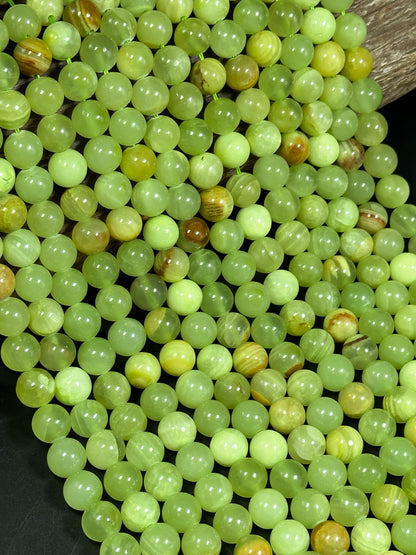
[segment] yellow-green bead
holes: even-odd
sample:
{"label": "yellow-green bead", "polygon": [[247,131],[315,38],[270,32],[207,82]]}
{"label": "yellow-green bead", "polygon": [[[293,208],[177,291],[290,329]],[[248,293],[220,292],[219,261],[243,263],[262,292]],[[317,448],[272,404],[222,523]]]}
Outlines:
{"label": "yellow-green bead", "polygon": [[361,453],[363,449],[363,439],[357,430],[350,426],[342,425],[329,432],[326,439],[326,450],[327,454],[333,455],[341,460],[345,463],[349,463],[352,459]]}
{"label": "yellow-green bead", "polygon": [[161,368],[158,359],[150,353],[142,352],[133,355],[126,360],[124,371],[127,378],[131,385],[138,388],[143,389],[149,385],[158,381],[161,374]]}
{"label": "yellow-green bead", "polygon": [[160,351],[159,356],[160,365],[165,372],[173,376],[179,376],[193,369],[195,363],[196,357],[194,349],[190,344],[182,340],[174,340],[165,344]]}
{"label": "yellow-green bead", "polygon": [[0,128],[12,130],[17,129],[26,124],[30,117],[31,109],[29,102],[23,94],[15,90],[8,90],[0,93]]}

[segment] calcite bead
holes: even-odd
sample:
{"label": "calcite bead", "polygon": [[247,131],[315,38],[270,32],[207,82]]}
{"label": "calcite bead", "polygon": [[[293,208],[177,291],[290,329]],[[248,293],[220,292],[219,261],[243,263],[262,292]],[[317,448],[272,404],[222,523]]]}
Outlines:
{"label": "calcite bead", "polygon": [[0,264],[0,301],[8,297],[13,293],[15,285],[15,276],[12,270],[8,266],[4,264]]}
{"label": "calcite bead", "polygon": [[251,56],[241,54],[228,60],[225,65],[226,75],[226,79],[228,86],[235,90],[240,91],[248,89],[255,85],[259,76],[259,68],[256,62]]}
{"label": "calcite bead", "polygon": [[283,134],[281,144],[277,153],[284,158],[291,166],[300,164],[306,161],[309,155],[310,150],[308,137],[303,133],[299,131],[295,131]]}
{"label": "calcite bead", "polygon": [[251,377],[261,370],[267,368],[268,360],[267,352],[260,344],[253,342],[245,342],[235,349],[233,356],[234,369],[248,378]]}
{"label": "calcite bead", "polygon": [[202,249],[209,243],[209,228],[206,222],[201,218],[195,216],[195,217],[180,222],[178,223],[180,236],[177,244],[187,252],[193,252],[197,250]]}
{"label": "calcite bead", "polygon": [[52,53],[48,45],[42,40],[38,38],[27,38],[17,44],[14,50],[13,55],[19,66],[21,73],[27,76],[41,75],[49,69],[52,61]]}
{"label": "calcite bead", "polygon": [[97,31],[100,26],[101,20],[101,15],[96,5],[89,0],[74,0],[65,7],[63,14],[63,20],[72,24],[79,32],[82,37],[86,37],[91,32]]}
{"label": "calcite bead", "polygon": [[339,155],[335,163],[342,168],[347,171],[355,170],[361,167],[363,163],[364,158],[365,150],[362,144],[354,138],[352,138],[345,141],[340,141],[340,146]]}
{"label": "calcite bead", "polygon": [[236,544],[234,550],[234,555],[272,555],[272,548],[267,540],[257,535],[251,534],[240,539]]}
{"label": "calcite bead", "polygon": [[350,538],[347,529],[342,525],[335,521],[326,521],[319,524],[312,530],[311,539],[311,546],[313,550],[322,555],[338,555],[348,551],[350,544]]}
{"label": "calcite bead", "polygon": [[333,338],[337,342],[343,342],[350,337],[358,333],[358,320],[354,313],[347,309],[337,309],[332,311],[325,317],[323,327]]}
{"label": "calcite bead", "polygon": [[231,215],[234,205],[232,195],[225,187],[220,186],[216,186],[209,189],[201,191],[201,202],[200,213],[202,217],[211,222],[217,222],[225,219]]}

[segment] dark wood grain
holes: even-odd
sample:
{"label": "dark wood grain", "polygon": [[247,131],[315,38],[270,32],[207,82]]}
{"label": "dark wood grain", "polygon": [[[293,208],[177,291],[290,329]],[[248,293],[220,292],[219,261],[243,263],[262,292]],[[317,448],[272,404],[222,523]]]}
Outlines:
{"label": "dark wood grain", "polygon": [[374,59],[373,69],[370,76],[379,82],[384,91],[383,105],[387,104],[416,88],[416,0],[356,0],[350,10],[361,15],[367,24],[368,34],[363,46],[369,49]]}

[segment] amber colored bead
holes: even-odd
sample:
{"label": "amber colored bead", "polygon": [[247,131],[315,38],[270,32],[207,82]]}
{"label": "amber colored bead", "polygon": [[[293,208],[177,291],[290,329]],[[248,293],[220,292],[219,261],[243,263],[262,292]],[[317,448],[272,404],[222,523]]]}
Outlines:
{"label": "amber colored bead", "polygon": [[99,29],[101,21],[101,15],[96,5],[91,0],[75,0],[66,6],[63,12],[63,20],[72,24],[79,32],[82,37],[86,37],[90,32],[94,32]]}
{"label": "amber colored bead", "polygon": [[360,142],[353,138],[345,141],[340,141],[340,153],[335,163],[348,172],[357,169],[358,169],[362,166],[365,154],[365,150],[363,146]]}
{"label": "amber colored bead", "polygon": [[310,149],[308,137],[303,132],[298,131],[282,134],[281,144],[277,152],[281,156],[286,160],[288,164],[292,166],[303,163],[308,158]]}
{"label": "amber colored bead", "polygon": [[311,546],[313,550],[322,555],[339,555],[348,551],[350,544],[350,538],[347,529],[342,525],[335,521],[328,520],[319,524],[312,530],[311,537]]}
{"label": "amber colored bead", "polygon": [[363,229],[372,235],[386,227],[388,221],[388,217],[384,210],[378,210],[378,206],[377,203],[366,203],[359,207],[359,218],[357,223],[357,227]]}
{"label": "amber colored bead", "polygon": [[245,342],[235,349],[233,353],[233,364],[236,371],[248,378],[249,378],[261,370],[267,368],[268,360],[268,355],[266,350],[262,346],[255,342]]}
{"label": "amber colored bead", "polygon": [[227,85],[232,89],[240,91],[248,89],[255,85],[259,76],[259,68],[253,57],[242,54],[228,60],[225,64],[226,78]]}
{"label": "amber colored bead", "polygon": [[323,325],[324,330],[330,334],[336,342],[343,342],[350,337],[358,333],[358,320],[354,313],[350,310],[341,308],[332,311],[325,317]]}
{"label": "amber colored bead", "polygon": [[50,48],[42,39],[36,38],[26,38],[17,44],[14,50],[13,55],[19,66],[21,73],[27,76],[41,75],[49,69],[52,61],[52,54]]}
{"label": "amber colored bead", "polygon": [[351,81],[355,81],[361,79],[366,78],[372,70],[373,63],[372,54],[364,47],[360,46],[354,49],[346,50],[346,54],[345,63],[341,73]]}
{"label": "amber colored bead", "polygon": [[196,247],[196,249],[203,248],[208,244],[209,240],[209,228],[205,221],[200,218],[196,216],[190,219],[185,220],[180,223],[180,233],[183,238],[186,242],[190,243]]}
{"label": "amber colored bead", "polygon": [[217,222],[228,218],[232,212],[234,205],[233,198],[230,192],[224,187],[218,185],[209,189],[204,190],[200,192],[201,200],[200,215],[209,222]]}
{"label": "amber colored bead", "polygon": [[273,553],[272,549],[268,541],[262,537],[257,535],[252,534],[239,539],[235,546],[233,554],[236,555],[272,555]]}
{"label": "amber colored bead", "polygon": [[0,301],[8,297],[13,293],[15,285],[15,276],[12,270],[6,265],[0,263]]}

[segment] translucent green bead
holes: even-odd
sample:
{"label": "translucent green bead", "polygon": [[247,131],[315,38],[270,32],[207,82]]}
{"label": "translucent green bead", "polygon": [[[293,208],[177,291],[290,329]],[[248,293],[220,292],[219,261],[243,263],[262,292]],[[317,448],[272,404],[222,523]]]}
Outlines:
{"label": "translucent green bead", "polygon": [[411,553],[414,548],[414,544],[416,533],[415,534],[416,526],[415,528],[416,520],[415,515],[406,515],[399,519],[393,524],[391,532],[392,536],[392,540],[395,547],[399,550],[404,553],[408,552]]}
{"label": "translucent green bead", "polygon": [[230,422],[230,414],[224,404],[216,400],[209,400],[197,406],[194,413],[194,419],[198,432],[207,437],[212,437],[217,432],[226,428]]}
{"label": "translucent green bead", "polygon": [[260,282],[252,282],[241,285],[237,290],[235,296],[235,304],[240,313],[248,317],[255,317],[267,311],[270,304],[270,297],[266,288]]}
{"label": "translucent green bead", "polygon": [[379,458],[374,455],[366,453],[367,454],[361,454],[351,460],[348,467],[348,480],[351,485],[357,487],[365,493],[370,493],[376,490],[379,486],[383,485],[386,479],[387,473],[384,463]]}
{"label": "translucent green bead", "polygon": [[344,463],[339,459],[331,455],[321,455],[321,456],[313,460],[308,467],[308,479],[310,486],[326,495],[331,495],[340,488],[344,486],[347,480],[347,469]]}
{"label": "translucent green bead", "polygon": [[[335,310],[340,304],[340,294],[338,289],[335,284],[324,281],[317,281],[308,287],[306,291],[305,298],[306,303],[311,307],[317,316],[324,316],[333,310]],[[304,332],[308,331],[306,328]]]}
{"label": "translucent green bead", "polygon": [[2,52],[0,54],[0,91],[6,91],[12,89],[16,84],[19,78],[20,72],[19,67],[17,63],[13,57],[9,54]]}
{"label": "translucent green bead", "polygon": [[247,401],[242,401],[235,406],[232,412],[231,421],[233,427],[243,433],[246,437],[251,438],[259,432],[266,429],[269,420],[267,410],[262,404],[257,401],[251,400],[245,400]]}
{"label": "translucent green bead", "polygon": [[165,501],[172,495],[176,494],[181,491],[183,480],[180,472],[173,463],[165,462],[160,462],[152,465],[146,472],[144,479],[144,487],[147,492],[159,501]]}
{"label": "translucent green bead", "polygon": [[218,282],[214,283],[208,284],[202,288],[203,297],[200,309],[214,317],[218,317],[228,312],[232,307],[234,301],[234,297],[231,289],[225,284]]}
{"label": "translucent green bead", "polygon": [[7,137],[3,146],[5,158],[15,167],[21,169],[27,169],[32,166],[37,165],[42,157],[43,151],[42,144],[38,136],[28,130],[22,130],[17,133],[13,133]]}
{"label": "translucent green bead", "polygon": [[107,411],[103,405],[97,401],[92,399],[87,399],[75,404],[70,413],[71,419],[71,425],[75,433],[83,437],[89,437],[96,432],[102,430],[107,426],[108,418]]}
{"label": "translucent green bead", "polygon": [[126,107],[129,103],[132,97],[133,86],[127,76],[117,72],[110,72],[108,73],[104,73],[99,79],[97,84],[95,93],[96,99],[104,105],[107,109],[115,111]]}
{"label": "translucent green bead", "polygon": [[55,396],[61,403],[72,406],[79,402],[87,399],[91,392],[92,386],[91,379],[87,373],[79,367],[70,366],[61,370],[55,379]]}
{"label": "translucent green bead", "polygon": [[286,498],[292,498],[297,492],[306,488],[307,482],[307,472],[303,464],[295,460],[289,459],[283,459],[273,466],[270,472],[269,478],[271,487],[281,493]]}
{"label": "translucent green bead", "polygon": [[393,523],[407,514],[409,507],[409,501],[407,496],[401,488],[396,485],[390,484],[381,484],[371,492],[370,503],[370,507],[373,514],[377,519],[387,523]]}
{"label": "translucent green bead", "polygon": [[158,522],[160,523],[153,524],[147,527],[142,533],[140,540],[140,545],[143,555],[157,555],[158,551],[161,547],[166,555],[176,555],[179,553],[181,540],[178,533],[174,527],[163,522]]}
{"label": "translucent green bead", "polygon": [[228,478],[232,486],[235,493],[241,497],[250,498],[257,492],[263,489],[267,483],[267,472],[265,467],[258,460],[251,458],[243,458],[233,463],[230,468],[228,474]]}
{"label": "translucent green bead", "polygon": [[0,314],[2,318],[0,325],[0,334],[7,337],[20,334],[25,331],[26,327],[29,325],[30,317],[29,309],[23,301],[14,297],[8,297],[0,301]]}
{"label": "translucent green bead", "polygon": [[106,430],[100,430],[94,433],[88,438],[85,449],[89,463],[96,468],[104,470],[124,458],[125,448],[124,442],[119,438],[110,430],[104,429]]}
{"label": "translucent green bead", "polygon": [[65,95],[69,100],[80,101],[90,98],[96,92],[98,80],[96,73],[90,65],[86,63],[76,61],[63,67],[59,75],[58,80],[63,90]]}
{"label": "translucent green bead", "polygon": [[37,409],[32,418],[32,430],[37,438],[46,443],[52,443],[56,440],[67,435],[71,428],[70,416],[64,407],[56,404],[47,404]]}
{"label": "translucent green bead", "polygon": [[226,255],[222,262],[221,272],[228,283],[235,285],[241,285],[252,280],[256,271],[256,264],[251,255],[242,251],[235,250]]}
{"label": "translucent green bead", "polygon": [[158,427],[158,434],[166,448],[171,450],[178,451],[182,446],[195,440],[196,434],[196,427],[194,422],[189,415],[180,411],[176,411],[166,414],[160,421]]}
{"label": "translucent green bead", "polygon": [[41,253],[41,245],[39,240],[35,234],[29,230],[23,229],[18,229],[7,234],[3,240],[3,255],[6,261],[10,264],[17,267],[23,267],[34,263]]}
{"label": "translucent green bead", "polygon": [[63,151],[55,153],[49,158],[48,166],[48,170],[55,183],[63,187],[67,188],[80,184],[84,179],[87,173],[88,166],[86,160],[82,154],[72,149],[67,149]]}
{"label": "translucent green bead", "polygon": [[303,463],[309,463],[316,457],[322,455],[325,451],[325,439],[322,433],[316,428],[310,425],[300,425],[290,432],[288,439],[288,450],[291,457],[296,460]]}
{"label": "translucent green bead", "polygon": [[[26,170],[22,170],[16,175],[15,188],[18,195],[23,201],[32,204],[49,198],[53,189],[53,181],[46,169],[36,166]],[[14,170],[13,174],[9,175],[8,179],[14,182]],[[3,172],[3,177],[6,178],[6,176]]]}
{"label": "translucent green bead", "polygon": [[165,502],[162,509],[162,517],[164,522],[174,527],[178,532],[182,533],[199,523],[202,515],[201,507],[197,499],[190,494],[185,492],[178,492],[178,493],[171,495]]}
{"label": "translucent green bead", "polygon": [[39,16],[33,8],[28,5],[13,5],[4,13],[4,22],[7,28],[8,34],[11,40],[17,43],[28,37],[37,37],[41,30],[41,21]]}
{"label": "translucent green bead", "polygon": [[66,478],[75,472],[77,472],[83,469],[87,461],[86,452],[84,446],[76,439],[66,437],[58,439],[49,447],[47,455],[47,463],[50,470],[56,475],[63,478]]}
{"label": "translucent green bead", "polygon": [[244,48],[246,40],[244,29],[237,23],[231,20],[223,20],[221,21],[217,21],[211,29],[210,46],[214,53],[219,57],[229,58],[238,55]]}
{"label": "translucent green bead", "polygon": [[151,9],[142,14],[138,21],[136,32],[138,40],[145,44],[150,48],[156,49],[157,48],[168,43],[172,35],[172,23],[166,14],[160,11]]}
{"label": "translucent green bead", "polygon": [[210,377],[202,373],[195,370],[191,370],[181,374],[178,379],[175,387],[179,402],[181,402],[186,407],[195,409],[198,405],[212,398],[214,391],[214,386]]}
{"label": "translucent green bead", "polygon": [[190,555],[195,552],[195,549],[202,549],[207,555],[217,553],[221,550],[221,538],[217,531],[212,527],[207,524],[202,523],[188,529],[187,529],[183,535],[181,544],[183,555]]}
{"label": "translucent green bead", "polygon": [[222,541],[229,543],[236,543],[241,538],[250,533],[252,528],[252,520],[248,510],[244,507],[235,503],[230,503],[219,508],[214,515],[213,525],[221,537]]}
{"label": "translucent green bead", "polygon": [[104,12],[101,20],[100,31],[113,39],[118,46],[122,45],[127,42],[132,41],[136,33],[136,20],[133,14],[124,8],[110,8]]}
{"label": "translucent green bead", "polygon": [[59,371],[71,365],[75,359],[76,355],[76,347],[72,339],[61,333],[55,333],[43,337],[40,342],[40,360],[42,364],[46,369],[54,371]]}
{"label": "translucent green bead", "polygon": [[336,29],[333,38],[337,42],[344,48],[352,49],[358,47],[365,39],[367,32],[366,25],[363,19],[358,14],[353,13],[343,14],[336,19]]}
{"label": "translucent green bead", "polygon": [[330,509],[332,518],[345,526],[354,526],[358,521],[367,516],[369,509],[369,503],[364,493],[356,487],[350,486],[343,486],[332,495],[330,499]]}
{"label": "translucent green bead", "polygon": [[286,327],[284,322],[280,316],[269,312],[258,315],[253,321],[251,327],[251,335],[254,341],[266,348],[272,348],[283,341],[286,336]]}
{"label": "translucent green bead", "polygon": [[250,443],[250,456],[261,463],[267,468],[271,468],[278,462],[284,459],[287,455],[287,444],[283,435],[273,430],[262,430],[254,435]]}
{"label": "translucent green bead", "polygon": [[301,552],[307,549],[309,541],[309,535],[307,529],[301,522],[291,519],[286,519],[288,520],[278,522],[272,530],[270,537],[270,542],[274,551],[285,550],[282,552],[294,550]]}
{"label": "translucent green bead", "polygon": [[214,464],[214,458],[208,446],[198,442],[194,442],[181,447],[178,452],[175,459],[175,465],[185,480],[196,482],[201,478],[212,472]]}
{"label": "translucent green bead", "polygon": [[211,512],[215,512],[222,506],[227,504],[231,501],[233,493],[232,487],[228,479],[223,474],[211,473],[203,476],[196,482],[194,493],[196,498],[200,503],[202,508],[206,511]]}
{"label": "translucent green bead", "polygon": [[51,291],[52,285],[52,277],[49,271],[41,265],[33,264],[19,269],[16,274],[15,279],[15,289],[18,295],[23,299],[30,302],[38,301],[48,296]]}
{"label": "translucent green bead", "polygon": [[77,303],[67,308],[65,315],[63,327],[65,331],[65,333],[75,340],[80,341],[84,341],[92,338],[96,336],[101,326],[101,317],[97,309],[88,303]]}
{"label": "translucent green bead", "polygon": [[396,424],[392,416],[386,411],[378,408],[376,409],[372,409],[366,412],[359,420],[359,430],[364,440],[371,445],[375,445],[377,446],[381,445],[390,438],[394,436],[396,431]]}
{"label": "translucent green bead", "polygon": [[349,100],[349,104],[350,108],[359,113],[368,113],[378,109],[382,98],[382,89],[378,82],[368,77],[366,78],[357,80],[352,83],[352,95]]}
{"label": "translucent green bead", "polygon": [[67,477],[64,483],[63,490],[63,495],[66,502],[73,509],[82,511],[93,505],[101,499],[103,488],[101,481],[94,473],[86,470],[79,470]]}
{"label": "translucent green bead", "polygon": [[97,32],[86,36],[82,41],[80,49],[80,56],[82,62],[91,66],[96,73],[102,73],[111,69],[116,63],[118,50],[116,42],[110,37],[103,33]]}
{"label": "translucent green bead", "polygon": [[141,551],[138,541],[131,535],[123,532],[118,532],[106,538],[102,543],[100,549],[100,555],[111,555],[117,551],[122,552],[128,553],[131,555],[140,555]]}
{"label": "translucent green bead", "polygon": [[153,72],[155,77],[161,80],[169,86],[181,83],[186,80],[191,68],[191,64],[188,55],[181,47],[170,45],[156,51],[153,61]]}
{"label": "translucent green bead", "polygon": [[90,285],[98,289],[114,283],[117,279],[119,274],[119,265],[115,256],[107,252],[100,252],[102,253],[93,254],[86,257],[82,267],[82,271]]}
{"label": "translucent green bead", "polygon": [[126,446],[126,458],[142,471],[148,470],[153,464],[161,462],[163,460],[164,452],[164,445],[158,436],[149,432],[143,431],[141,432],[137,432],[131,437]]}
{"label": "translucent green bead", "polygon": [[330,334],[324,330],[314,328],[307,331],[302,336],[300,342],[300,346],[305,356],[305,359],[314,363],[318,363],[326,356],[333,353],[335,348],[334,340]]}
{"label": "translucent green bead", "polygon": [[225,219],[215,222],[210,231],[210,239],[211,245],[215,251],[226,254],[228,254],[238,250],[242,245],[244,241],[244,231],[242,226],[239,222],[226,217]]}
{"label": "translucent green bead", "polygon": [[140,471],[131,463],[127,461],[119,461],[107,468],[105,472],[103,481],[106,492],[113,499],[120,501],[124,501],[132,492],[139,491],[141,488],[143,479]]}
{"label": "translucent green bead", "polygon": [[303,13],[300,7],[294,2],[285,0],[282,5],[277,6],[273,5],[269,7],[269,18],[268,27],[279,36],[286,37],[295,34],[301,27],[303,17]]}
{"label": "translucent green bead", "polygon": [[52,53],[52,57],[57,60],[66,60],[74,57],[78,54],[81,44],[81,37],[79,32],[76,27],[66,21],[56,21],[46,27],[42,38],[49,47]]}
{"label": "translucent green bead", "polygon": [[179,22],[175,30],[174,37],[175,44],[187,52],[188,55],[193,56],[206,51],[209,46],[209,40],[210,30],[207,24],[202,20],[198,18],[189,18],[180,22]]}
{"label": "translucent green bead", "polygon": [[329,516],[329,502],[326,496],[318,490],[308,488],[295,494],[290,504],[291,515],[294,519],[303,524],[306,528],[311,529],[321,522],[325,521]]}
{"label": "translucent green bead", "polygon": [[107,501],[98,501],[97,503],[87,508],[83,513],[81,522],[83,530],[86,536],[94,541],[102,542],[109,536],[120,531],[122,520],[119,509],[113,504]]}
{"label": "translucent green bead", "polygon": [[4,129],[17,129],[23,126],[28,120],[30,116],[31,107],[26,97],[21,93],[15,90],[7,90],[0,93],[0,126]]}
{"label": "translucent green bead", "polygon": [[391,542],[391,537],[389,528],[385,524],[374,518],[365,518],[358,522],[354,527],[351,533],[351,539],[352,547],[364,555],[368,554],[377,550],[385,550],[390,548]]}
{"label": "translucent green bead", "polygon": [[43,147],[51,152],[63,152],[70,148],[75,140],[76,135],[76,131],[71,120],[63,114],[57,113],[58,114],[46,115],[40,120],[37,129],[37,134],[42,143]]}
{"label": "translucent green bead", "polygon": [[33,369],[39,361],[40,357],[40,346],[38,340],[31,334],[24,332],[19,334],[7,337],[3,340],[1,348],[1,359],[6,366],[11,369],[19,372]]}

